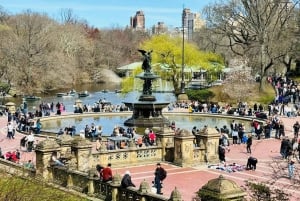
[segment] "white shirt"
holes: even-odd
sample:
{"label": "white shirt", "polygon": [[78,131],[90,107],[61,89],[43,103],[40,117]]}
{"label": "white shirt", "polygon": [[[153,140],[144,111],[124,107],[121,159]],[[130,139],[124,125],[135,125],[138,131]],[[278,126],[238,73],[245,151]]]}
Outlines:
{"label": "white shirt", "polygon": [[32,134],[28,135],[27,138],[28,142],[33,142],[34,140],[34,135]]}

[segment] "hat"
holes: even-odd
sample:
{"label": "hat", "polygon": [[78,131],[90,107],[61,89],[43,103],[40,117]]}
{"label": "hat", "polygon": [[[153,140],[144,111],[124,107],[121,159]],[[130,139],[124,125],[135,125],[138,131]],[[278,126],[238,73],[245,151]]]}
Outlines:
{"label": "hat", "polygon": [[130,175],[130,171],[128,169],[125,173],[125,175],[128,174],[126,175]]}

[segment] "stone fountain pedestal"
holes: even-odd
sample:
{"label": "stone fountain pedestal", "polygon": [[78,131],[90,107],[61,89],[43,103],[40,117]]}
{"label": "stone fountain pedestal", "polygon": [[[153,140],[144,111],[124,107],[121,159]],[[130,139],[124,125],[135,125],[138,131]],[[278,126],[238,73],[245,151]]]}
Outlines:
{"label": "stone fountain pedestal", "polygon": [[169,120],[164,117],[162,113],[163,108],[168,106],[169,102],[164,102],[158,101],[154,95],[152,95],[152,81],[160,77],[156,75],[150,71],[146,71],[136,76],[144,81],[143,88],[143,92],[139,97],[138,101],[134,102],[123,102],[129,109],[133,111],[132,117],[128,119],[124,122],[124,125],[131,127],[135,126],[140,127],[163,127],[170,124]]}

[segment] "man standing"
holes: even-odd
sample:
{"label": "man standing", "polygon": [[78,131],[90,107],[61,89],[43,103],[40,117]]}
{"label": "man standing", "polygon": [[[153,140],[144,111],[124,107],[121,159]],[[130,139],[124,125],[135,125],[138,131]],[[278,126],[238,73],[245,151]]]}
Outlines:
{"label": "man standing", "polygon": [[111,165],[112,164],[108,163],[107,167],[104,168],[101,173],[102,181],[105,182],[112,181],[112,174]]}
{"label": "man standing", "polygon": [[156,193],[158,194],[162,194],[160,195],[164,194],[161,192],[162,185],[162,181],[166,178],[167,174],[166,170],[163,168],[162,168],[160,163],[157,163],[157,165],[154,175],[155,173],[154,184],[156,188]]}

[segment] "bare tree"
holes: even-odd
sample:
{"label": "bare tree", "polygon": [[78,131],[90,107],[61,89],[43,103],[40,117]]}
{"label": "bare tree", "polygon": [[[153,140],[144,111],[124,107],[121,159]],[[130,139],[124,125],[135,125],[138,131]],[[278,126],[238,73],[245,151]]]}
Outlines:
{"label": "bare tree", "polygon": [[[293,20],[292,16],[295,6],[300,2],[296,0],[292,1],[270,0],[231,0],[212,5],[207,7],[205,10],[207,21],[207,25],[214,34],[220,35],[225,37],[228,39],[222,44],[218,44],[223,46],[226,45],[237,55],[241,56],[246,59],[259,61],[259,72],[262,77],[266,76],[268,71],[276,62],[280,58],[285,56],[283,48],[289,48],[281,45],[279,42],[289,40],[285,33],[289,31],[292,24],[290,20]],[[263,82],[261,81],[260,89],[263,89]]]}
{"label": "bare tree", "polygon": [[42,78],[46,73],[48,68],[51,63],[47,61],[49,61],[51,56],[52,48],[51,43],[48,38],[48,35],[54,22],[44,15],[40,15],[36,13],[30,11],[26,11],[25,13],[11,17],[12,18],[8,21],[11,30],[11,34],[7,39],[7,43],[12,46],[6,47],[10,50],[6,53],[8,58],[12,61],[6,65],[10,70],[11,74],[9,76],[13,77],[15,83],[20,89],[26,93],[32,93],[41,90],[41,82]]}

